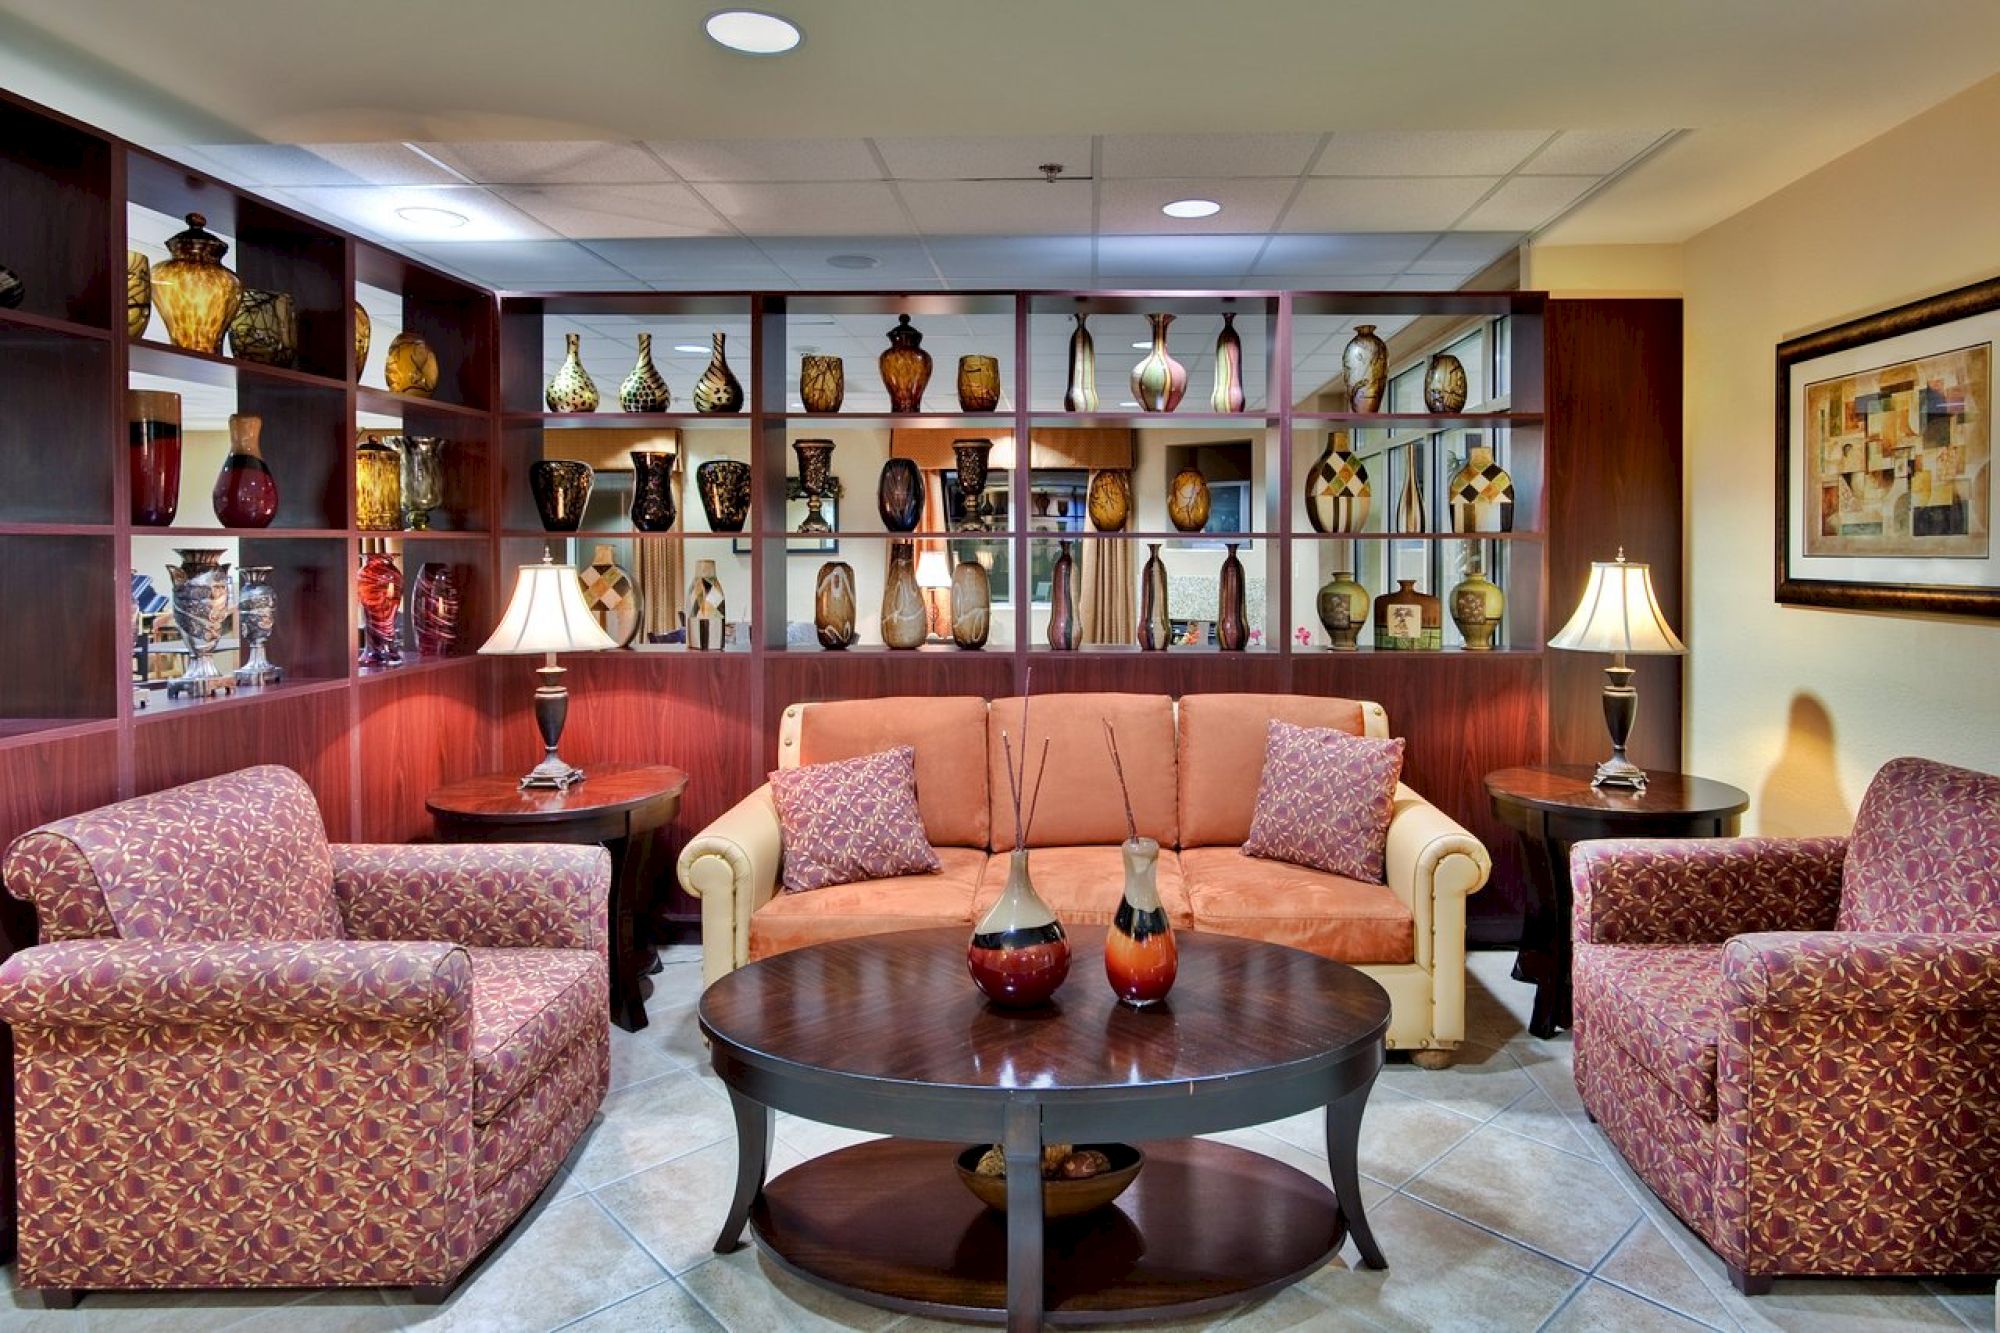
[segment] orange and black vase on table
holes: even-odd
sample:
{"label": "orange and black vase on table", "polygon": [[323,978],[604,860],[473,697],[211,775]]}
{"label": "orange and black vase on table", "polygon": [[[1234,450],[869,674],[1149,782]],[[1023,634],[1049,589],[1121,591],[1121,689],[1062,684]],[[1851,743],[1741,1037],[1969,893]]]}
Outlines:
{"label": "orange and black vase on table", "polygon": [[1143,1008],[1165,999],[1177,976],[1178,952],[1171,925],[1158,894],[1156,878],[1159,843],[1151,838],[1131,837],[1121,845],[1124,864],[1124,893],[1105,941],[1105,965],[1108,982],[1121,1003]]}

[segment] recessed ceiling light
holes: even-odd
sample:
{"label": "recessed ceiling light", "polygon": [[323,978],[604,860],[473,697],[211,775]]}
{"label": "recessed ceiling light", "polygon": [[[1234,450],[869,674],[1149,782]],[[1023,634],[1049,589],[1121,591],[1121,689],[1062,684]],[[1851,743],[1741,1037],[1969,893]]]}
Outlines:
{"label": "recessed ceiling light", "polygon": [[1217,201],[1201,198],[1188,198],[1171,201],[1163,205],[1161,210],[1165,215],[1176,218],[1189,219],[1213,216],[1221,211],[1221,205]]}
{"label": "recessed ceiling light", "polygon": [[855,253],[842,253],[829,256],[826,262],[829,266],[846,270],[863,270],[872,269],[879,266],[879,259],[870,255]]}
{"label": "recessed ceiling light", "polygon": [[694,354],[705,354],[711,351],[710,347],[697,344],[675,344],[672,350],[683,353]]}
{"label": "recessed ceiling light", "polygon": [[469,219],[463,214],[437,207],[414,205],[396,208],[395,213],[398,218],[413,225],[435,230],[455,230],[466,225]]}
{"label": "recessed ceiling light", "polygon": [[802,42],[802,31],[796,24],[779,16],[754,10],[730,9],[711,13],[703,23],[707,35],[720,45],[741,53],[756,55],[773,55],[790,51]]}

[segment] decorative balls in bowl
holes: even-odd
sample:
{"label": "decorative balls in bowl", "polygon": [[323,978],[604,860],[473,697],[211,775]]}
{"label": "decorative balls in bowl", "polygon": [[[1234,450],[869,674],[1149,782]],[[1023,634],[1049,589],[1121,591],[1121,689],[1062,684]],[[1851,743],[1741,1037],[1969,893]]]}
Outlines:
{"label": "decorative balls in bowl", "polygon": [[[1144,1164],[1144,1153],[1130,1144],[1109,1143],[1084,1145],[1053,1144],[1044,1146],[1042,1172],[1045,1217],[1051,1220],[1078,1216],[1109,1204],[1128,1188]],[[997,1145],[972,1145],[957,1154],[957,1173],[968,1189],[988,1207],[1004,1213],[1007,1205],[1007,1182],[1004,1154]]]}

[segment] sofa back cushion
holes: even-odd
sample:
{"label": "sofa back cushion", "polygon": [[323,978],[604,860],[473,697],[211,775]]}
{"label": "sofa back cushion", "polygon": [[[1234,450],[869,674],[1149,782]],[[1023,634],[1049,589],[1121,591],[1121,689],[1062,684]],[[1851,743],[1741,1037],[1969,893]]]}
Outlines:
{"label": "sofa back cushion", "polygon": [[1842,930],[1949,932],[2000,932],[2000,777],[1915,758],[1900,758],[1885,764],[1870,784],[1859,809],[1844,864],[1838,924]]}
{"label": "sofa back cushion", "polygon": [[1020,697],[992,700],[987,721],[991,846],[998,852],[1014,845],[1015,825],[1001,734],[1004,729],[1012,738],[1016,762],[1027,767],[1026,789],[1032,795],[1043,739],[1052,742],[1029,842],[1035,847],[1122,843],[1127,835],[1123,803],[1105,737],[1104,721],[1113,725],[1139,833],[1172,848],[1178,844],[1177,782],[1173,703],[1167,695],[1100,693],[1034,695],[1029,707],[1029,731],[1024,745],[1020,735],[1022,704]]}
{"label": "sofa back cushion", "polygon": [[1238,846],[1248,839],[1263,770],[1271,721],[1280,721],[1301,727],[1338,730],[1359,736],[1367,733],[1367,709],[1362,703],[1349,699],[1287,694],[1192,694],[1180,698],[1178,764],[1181,847]]}
{"label": "sofa back cushion", "polygon": [[39,919],[59,937],[112,933],[127,939],[204,940],[337,939],[342,933],[333,886],[331,853],[313,793],[296,773],[278,766],[259,766],[122,802],[43,826],[18,840],[6,859],[7,888],[16,896],[35,902]]}
{"label": "sofa back cushion", "polygon": [[854,758],[907,746],[914,749],[918,807],[931,845],[987,848],[989,836],[986,701],[974,696],[907,696],[800,704],[787,709],[780,737],[780,766],[785,768]]}

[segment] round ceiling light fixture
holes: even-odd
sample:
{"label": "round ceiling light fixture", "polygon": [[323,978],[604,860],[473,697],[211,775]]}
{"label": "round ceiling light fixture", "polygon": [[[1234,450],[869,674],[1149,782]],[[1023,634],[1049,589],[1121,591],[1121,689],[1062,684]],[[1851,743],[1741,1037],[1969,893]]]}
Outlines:
{"label": "round ceiling light fixture", "polygon": [[758,56],[782,54],[796,48],[803,40],[802,30],[795,23],[774,14],[748,9],[727,9],[711,13],[704,22],[704,30],[713,41],[736,52]]}
{"label": "round ceiling light fixture", "polygon": [[1214,200],[1202,198],[1188,198],[1171,201],[1161,207],[1162,214],[1180,219],[1193,219],[1213,216],[1221,211],[1221,204]]}
{"label": "round ceiling light fixture", "polygon": [[870,255],[855,253],[838,253],[828,257],[826,261],[829,266],[845,270],[869,270],[879,266],[879,259]]}
{"label": "round ceiling light fixture", "polygon": [[466,215],[439,207],[412,205],[395,209],[396,216],[403,221],[428,230],[439,231],[455,230],[466,225],[468,221]]}

